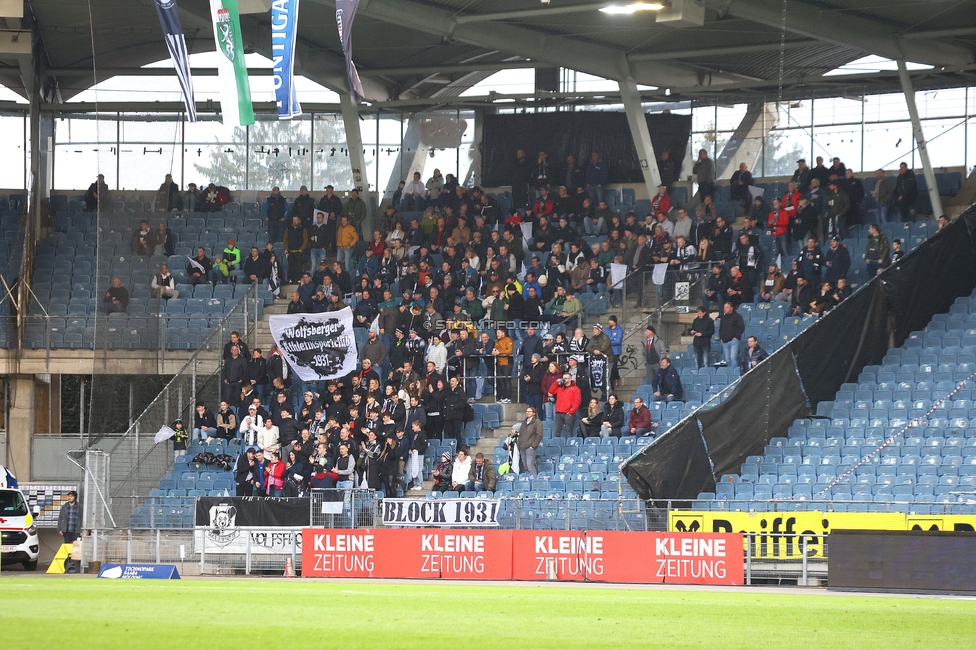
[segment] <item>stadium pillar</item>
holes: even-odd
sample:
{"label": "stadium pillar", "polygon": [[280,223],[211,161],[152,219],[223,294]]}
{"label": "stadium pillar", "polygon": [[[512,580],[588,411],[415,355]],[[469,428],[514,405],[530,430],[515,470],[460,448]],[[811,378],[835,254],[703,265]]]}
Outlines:
{"label": "stadium pillar", "polygon": [[369,194],[369,187],[359,117],[358,108],[349,93],[340,93],[340,104],[353,178],[353,186],[358,189],[367,207],[367,217],[362,227],[364,238],[369,238],[372,231],[373,206]]}
{"label": "stadium pillar", "polygon": [[913,130],[913,135],[915,139],[920,157],[933,212],[936,218],[944,214],[940,196],[927,148],[915,100],[915,93],[904,59],[898,59],[897,63],[902,89],[905,96]]}
{"label": "stadium pillar", "polygon": [[[419,171],[423,180],[425,161],[425,155],[420,150],[420,119],[415,116],[411,116],[408,121],[400,143],[400,150],[398,154],[398,159],[394,166],[395,173],[391,174],[384,196],[392,197],[398,186],[400,179],[410,183],[414,171]],[[379,203],[381,203],[383,197],[380,197]]]}
{"label": "stadium pillar", "polygon": [[630,129],[640,163],[649,199],[657,193],[657,187],[660,183],[661,179],[651,138],[635,81],[629,79],[618,82],[619,89]]}
{"label": "stadium pillar", "polygon": [[[716,179],[729,179],[738,168],[738,163],[745,162],[755,178],[765,175],[760,163],[766,140],[778,121],[778,112],[776,103],[754,103],[748,105],[748,109],[742,120],[716,159]],[[695,156],[698,152],[692,152]]]}
{"label": "stadium pillar", "polygon": [[9,403],[7,415],[7,452],[6,465],[22,483],[31,481],[31,440],[34,430],[35,385],[33,375],[10,375],[8,379],[8,387]]}

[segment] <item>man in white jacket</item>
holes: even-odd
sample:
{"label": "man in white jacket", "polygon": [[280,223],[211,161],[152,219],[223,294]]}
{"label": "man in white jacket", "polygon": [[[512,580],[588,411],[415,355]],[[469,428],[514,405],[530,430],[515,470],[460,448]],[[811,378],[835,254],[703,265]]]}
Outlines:
{"label": "man in white jacket", "polygon": [[430,340],[430,344],[425,361],[434,363],[438,373],[443,374],[447,363],[448,356],[446,347],[439,337],[432,335]]}
{"label": "man in white jacket", "polygon": [[258,447],[263,450],[268,455],[279,450],[279,431],[278,427],[274,425],[270,418],[264,421],[264,426],[258,431]]}
{"label": "man in white jacket", "polygon": [[244,441],[245,447],[253,447],[258,445],[259,433],[264,427],[263,418],[257,414],[257,405],[251,404],[248,408],[248,414],[241,419],[239,431]]}
{"label": "man in white jacket", "polygon": [[471,464],[471,459],[466,449],[462,447],[458,451],[457,455],[454,461],[452,472],[452,485],[453,489],[459,492],[471,489],[469,485],[468,477],[470,472]]}

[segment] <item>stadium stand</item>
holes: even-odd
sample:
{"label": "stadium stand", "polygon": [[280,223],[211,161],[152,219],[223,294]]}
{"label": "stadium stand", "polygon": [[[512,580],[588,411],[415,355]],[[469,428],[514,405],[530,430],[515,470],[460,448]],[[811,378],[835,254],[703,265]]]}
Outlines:
{"label": "stadium stand", "polygon": [[976,306],[976,294],[957,299],[948,313],[937,314],[924,331],[913,332],[902,347],[889,350],[881,365],[865,366],[856,383],[844,384],[833,400],[818,403],[816,417],[796,420],[785,438],[772,438],[763,455],[749,458],[738,473],[723,476],[714,493],[701,493],[692,508],[707,510],[830,510],[857,512],[911,512],[919,514],[976,514],[976,433],[972,386],[976,368],[976,320],[970,313]]}
{"label": "stadium stand", "polygon": [[[83,212],[84,203],[75,199],[54,215],[52,232],[38,243],[34,273],[34,292],[25,339],[27,348],[93,349],[96,343],[96,320],[102,296],[114,277],[119,277],[131,297],[126,313],[112,314],[104,343],[109,349],[175,349],[192,350],[198,348],[221,317],[233,307],[251,286],[235,282],[244,275],[240,270],[231,272],[231,282],[216,286],[206,283],[193,287],[186,283],[187,257],[202,245],[210,259],[220,253],[229,238],[235,238],[242,251],[257,245],[262,251],[266,242],[263,221],[255,216],[253,205],[245,212],[228,209],[216,216],[193,213],[162,213],[146,211],[143,202],[115,202],[112,212],[101,214],[100,222],[94,213]],[[142,256],[131,253],[130,239],[145,218],[154,230],[163,221],[176,239],[173,256]],[[181,296],[164,302],[152,296],[150,282],[162,264],[168,264]],[[274,301],[265,280],[259,288],[263,306]],[[54,205],[68,202],[65,195],[55,195]]]}

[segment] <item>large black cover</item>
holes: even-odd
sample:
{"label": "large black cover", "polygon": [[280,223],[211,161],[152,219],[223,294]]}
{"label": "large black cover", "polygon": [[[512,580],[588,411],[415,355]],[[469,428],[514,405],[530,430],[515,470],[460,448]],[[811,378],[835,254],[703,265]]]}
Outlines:
{"label": "large black cover", "polygon": [[195,525],[199,527],[217,528],[221,529],[237,527],[280,527],[297,528],[310,526],[310,498],[222,497],[202,497],[197,499],[195,513]]}
{"label": "large black cover", "polygon": [[[567,155],[573,154],[584,171],[593,151],[599,152],[608,166],[609,183],[643,183],[643,174],[625,113],[619,112],[560,112],[552,113],[485,115],[483,135],[483,184],[489,186],[511,185],[512,166],[517,149],[524,149],[530,165],[534,165],[539,151],[546,151],[551,168],[550,182],[557,186],[562,184]],[[680,162],[684,158],[692,124],[691,115],[663,114],[644,114],[656,154],[667,149],[672,160]]]}
{"label": "large black cover", "polygon": [[747,455],[760,455],[771,437],[784,436],[794,419],[809,415],[820,401],[831,400],[844,382],[854,382],[865,365],[880,364],[889,348],[900,346],[912,331],[923,329],[935,314],[947,311],[957,297],[969,295],[976,286],[976,249],[973,232],[976,227],[976,208],[971,208],[958,219],[866,285],[743,378],[729,397],[714,409],[697,412],[627,461],[622,471],[635,490],[645,499],[694,499],[699,491],[710,491],[721,474],[737,472]]}

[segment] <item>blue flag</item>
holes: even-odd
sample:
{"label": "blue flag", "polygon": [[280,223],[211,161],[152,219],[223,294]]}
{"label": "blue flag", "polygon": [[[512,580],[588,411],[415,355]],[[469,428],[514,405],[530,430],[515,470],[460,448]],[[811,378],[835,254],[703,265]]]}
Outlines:
{"label": "blue flag", "polygon": [[271,7],[271,34],[273,69],[273,78],[277,110],[279,119],[290,119],[302,114],[301,108],[298,102],[293,73],[299,8],[299,0],[273,0]]}
{"label": "blue flag", "polygon": [[182,92],[189,122],[196,122],[196,112],[193,88],[187,49],[183,30],[175,0],[155,0],[156,9],[164,35],[164,39],[170,54]]}

